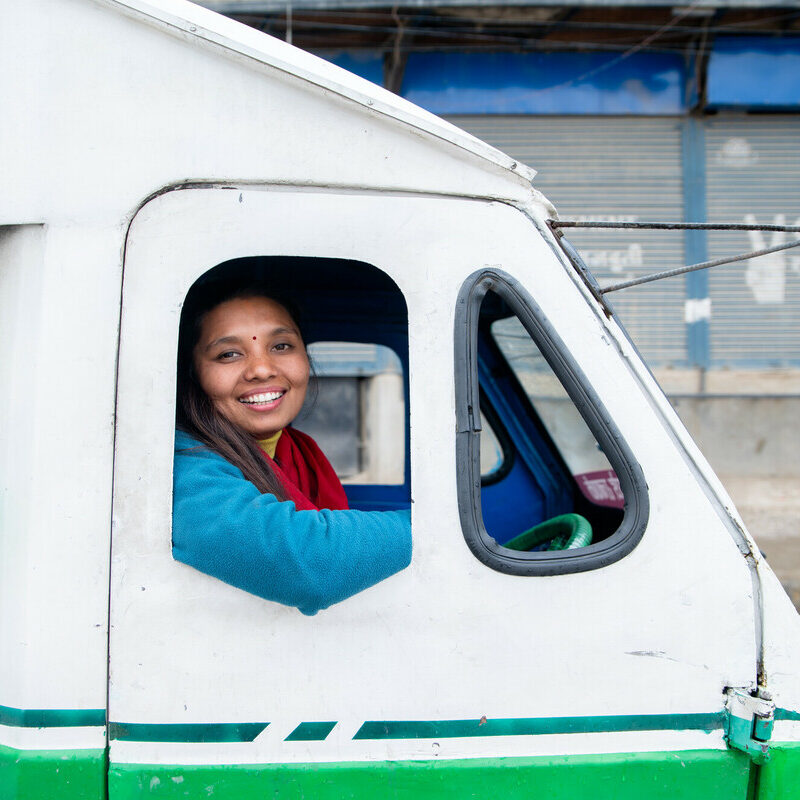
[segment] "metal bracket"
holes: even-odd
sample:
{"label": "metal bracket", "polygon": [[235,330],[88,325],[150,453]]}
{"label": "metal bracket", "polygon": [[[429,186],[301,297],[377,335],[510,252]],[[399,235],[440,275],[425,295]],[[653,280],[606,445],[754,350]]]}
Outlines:
{"label": "metal bracket", "polygon": [[725,689],[726,699],[725,739],[728,746],[746,752],[756,764],[762,764],[769,760],[769,741],[773,730],[775,705],[769,693],[763,690],[758,690],[755,695],[744,689],[729,688]]}

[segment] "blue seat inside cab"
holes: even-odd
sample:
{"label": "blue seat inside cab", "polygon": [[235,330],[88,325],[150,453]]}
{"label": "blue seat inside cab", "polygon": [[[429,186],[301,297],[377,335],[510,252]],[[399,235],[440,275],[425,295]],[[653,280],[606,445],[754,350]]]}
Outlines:
{"label": "blue seat inside cab", "polygon": [[[255,256],[231,260],[220,265],[213,270],[221,277],[241,277],[243,283],[254,280],[266,285],[275,296],[293,305],[307,345],[317,342],[346,342],[383,345],[396,353],[402,365],[405,405],[408,410],[409,385],[408,354],[408,318],[405,300],[399,288],[386,273],[367,263],[342,259],[274,256]],[[405,416],[405,452],[403,484],[345,484],[345,490],[352,508],[363,510],[385,510],[409,507],[411,498],[409,444],[410,440],[408,412]]]}

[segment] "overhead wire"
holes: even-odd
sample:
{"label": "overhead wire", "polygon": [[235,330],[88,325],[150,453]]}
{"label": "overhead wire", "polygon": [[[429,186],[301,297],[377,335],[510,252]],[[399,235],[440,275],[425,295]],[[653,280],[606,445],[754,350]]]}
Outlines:
{"label": "overhead wire", "polygon": [[[632,49],[630,43],[592,40],[551,39],[515,36],[490,32],[454,32],[447,30],[442,30],[407,27],[404,31],[406,35],[439,40],[456,39],[456,43],[449,46],[459,48],[465,40],[477,44],[495,45],[502,42],[511,47],[542,51],[567,49],[602,50],[625,52]],[[362,26],[353,24],[329,23],[299,19],[294,15],[293,24],[295,29],[301,28],[310,31],[314,29],[358,33],[391,34],[396,32],[395,26]],[[639,51],[670,53],[684,53],[683,45],[652,47],[637,43],[634,47]],[[406,52],[430,49],[426,46],[415,43],[400,45],[400,51]],[[376,44],[375,49],[392,50],[395,46],[393,42],[385,45]],[[447,45],[439,44],[432,46],[436,49],[447,49]],[[280,23],[282,19],[276,19],[275,22]]]}
{"label": "overhead wire", "polygon": [[692,0],[692,3],[679,14],[673,16],[672,20],[617,57],[592,69],[586,71],[575,77],[554,85],[537,90],[539,92],[552,91],[567,88],[608,70],[630,57],[639,52],[678,22],[690,14],[703,0]]}
{"label": "overhead wire", "polygon": [[[534,46],[540,49],[550,49],[571,48],[590,45],[594,49],[626,50],[630,48],[629,44],[597,41],[590,42],[566,40],[547,40],[515,37],[493,33],[461,32],[454,34],[450,31],[413,28],[407,27],[404,32],[408,35],[443,39],[452,38],[459,38],[463,40],[494,42],[508,40],[509,44]],[[364,26],[335,23],[321,23],[311,20],[300,20],[295,15],[293,22],[295,28],[336,30],[343,31],[393,34],[397,29],[393,26]],[[648,48],[648,52],[682,52],[682,48]],[[417,49],[415,45],[401,46],[401,50]],[[391,44],[386,46],[390,49],[395,45]]]}
{"label": "overhead wire", "polygon": [[[565,88],[609,69],[638,52],[688,55],[698,68],[701,60],[707,55],[710,35],[715,32],[766,33],[753,25],[798,19],[800,11],[715,25],[706,17],[701,25],[680,25],[704,0],[696,0],[663,25],[630,22],[608,22],[564,19],[504,20],[487,19],[480,15],[465,15],[430,13],[427,9],[403,9],[399,6],[387,10],[359,9],[318,9],[294,10],[293,27],[302,31],[311,49],[364,47],[364,41],[348,40],[328,43],[327,39],[338,34],[360,36],[387,36],[384,42],[369,42],[368,47],[379,52],[399,54],[433,52],[448,52],[468,47],[474,51],[511,50],[526,52],[593,51],[620,54],[605,63],[557,85],[537,90],[542,92]],[[283,12],[261,15],[255,26],[279,33],[286,21]],[[592,31],[605,31],[612,35],[594,38],[567,38],[571,32],[587,34]],[[397,19],[415,17],[415,24],[404,24],[402,40],[397,37]],[[450,24],[453,20],[473,22],[482,26],[481,30]],[[651,31],[640,41],[632,37],[637,31]],[[391,24],[376,25],[373,21],[392,19],[391,12],[395,15]],[[699,40],[687,42],[687,36],[696,35]],[[252,13],[242,13],[243,18],[252,17]],[[550,38],[557,30],[560,38]]]}
{"label": "overhead wire", "polygon": [[[709,34],[734,32],[746,34],[763,34],[772,32],[756,26],[800,18],[800,10],[755,20],[749,19],[711,26],[706,19],[705,24],[691,25],[678,25],[675,20],[690,16],[698,1],[682,14],[676,16],[665,25],[650,23],[589,21],[583,20],[534,19],[530,20],[518,19],[507,20],[465,15],[447,15],[432,13],[423,13],[425,21],[444,24],[444,29],[437,28],[432,31],[430,27],[406,26],[406,32],[417,34],[439,33],[477,35],[488,37],[495,35],[490,30],[476,34],[475,30],[445,24],[454,20],[468,21],[488,27],[507,28],[555,28],[575,30],[653,31],[658,37],[670,32],[675,34]],[[390,16],[383,11],[343,9],[339,10],[309,8],[304,10],[295,9],[295,17],[299,14],[313,15],[317,19],[304,21],[308,24],[316,24],[327,29],[361,30],[379,32],[389,32],[393,26],[367,23],[327,22],[319,17],[335,17],[338,21],[350,17],[361,19],[367,18],[386,19]],[[279,22],[284,13],[276,11],[262,15],[267,18],[272,17]],[[253,13],[231,14],[231,16],[251,17]],[[412,16],[420,17],[419,9]],[[778,36],[783,32],[775,32]]]}
{"label": "overhead wire", "polygon": [[800,246],[800,239],[796,239],[789,242],[783,243],[730,257],[723,257],[678,268],[652,273],[632,279],[605,286],[599,290],[601,295],[659,280],[730,263],[754,259],[761,256]]}

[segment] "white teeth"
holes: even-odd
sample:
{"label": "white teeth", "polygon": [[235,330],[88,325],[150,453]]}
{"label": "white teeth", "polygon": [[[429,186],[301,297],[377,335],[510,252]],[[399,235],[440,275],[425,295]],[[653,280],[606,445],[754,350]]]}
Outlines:
{"label": "white teeth", "polygon": [[268,403],[278,399],[286,392],[283,391],[276,392],[268,392],[249,396],[246,398],[240,398],[239,402],[246,404],[259,404]]}

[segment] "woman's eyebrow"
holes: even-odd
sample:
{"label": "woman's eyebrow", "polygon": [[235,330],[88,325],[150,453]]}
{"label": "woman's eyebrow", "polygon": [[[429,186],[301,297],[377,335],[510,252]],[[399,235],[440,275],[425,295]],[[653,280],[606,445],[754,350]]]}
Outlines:
{"label": "woman's eyebrow", "polygon": [[220,344],[237,343],[241,343],[241,338],[235,335],[231,335],[218,338],[209,343],[204,349],[207,351]]}

